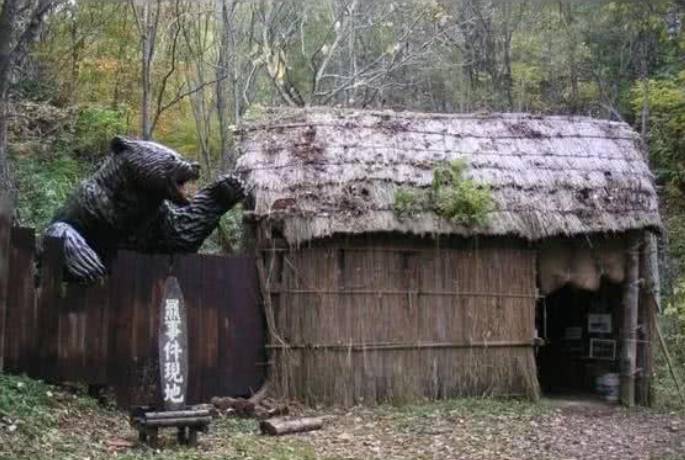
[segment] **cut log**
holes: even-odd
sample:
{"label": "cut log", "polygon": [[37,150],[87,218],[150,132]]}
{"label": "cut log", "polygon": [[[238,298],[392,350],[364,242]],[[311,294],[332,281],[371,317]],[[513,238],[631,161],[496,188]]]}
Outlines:
{"label": "cut log", "polygon": [[323,426],[324,419],[321,417],[312,417],[292,418],[278,417],[262,421],[260,424],[261,433],[277,436],[294,433],[311,431],[321,429]]}

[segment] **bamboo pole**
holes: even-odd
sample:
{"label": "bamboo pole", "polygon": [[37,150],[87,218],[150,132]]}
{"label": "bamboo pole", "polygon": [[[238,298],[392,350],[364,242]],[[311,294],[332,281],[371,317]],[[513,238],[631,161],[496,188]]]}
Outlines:
{"label": "bamboo pole", "polygon": [[456,291],[420,290],[376,289],[294,289],[278,288],[267,290],[272,294],[301,294],[324,295],[372,295],[405,296],[409,295],[420,296],[437,296],[460,297],[493,297],[519,299],[538,299],[538,295],[532,294],[504,293],[492,292]]}
{"label": "bamboo pole", "polygon": [[635,384],[637,349],[638,308],[639,286],[639,239],[633,234],[628,241],[626,264],[626,275],[624,283],[623,300],[623,322],[621,342],[621,363],[620,399],[622,404],[628,407],[633,407],[635,403]]}
{"label": "bamboo pole", "polygon": [[363,351],[399,350],[441,349],[482,348],[534,347],[533,340],[530,341],[502,341],[461,343],[453,342],[410,343],[353,343],[347,344],[343,343],[335,344],[304,344],[290,343],[286,345],[276,344],[267,344],[266,349],[277,349],[286,348],[292,350],[302,349],[311,350],[337,350],[350,352],[354,351],[365,352]]}

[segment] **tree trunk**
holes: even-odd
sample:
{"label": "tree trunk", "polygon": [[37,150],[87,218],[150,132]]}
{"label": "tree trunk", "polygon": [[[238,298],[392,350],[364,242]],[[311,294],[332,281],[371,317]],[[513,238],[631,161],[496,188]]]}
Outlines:
{"label": "tree trunk", "polygon": [[141,125],[142,137],[147,140],[151,138],[151,127],[149,109],[150,104],[151,82],[151,61],[152,57],[151,50],[150,22],[149,17],[149,4],[146,0],[143,5],[143,17],[141,26],[142,68],[142,89],[141,114]]}
{"label": "tree trunk", "polygon": [[8,112],[7,108],[8,98],[8,91],[11,75],[11,71],[12,51],[11,47],[12,33],[12,26],[15,21],[17,12],[16,0],[5,0],[0,13],[0,191],[12,189],[11,185],[8,161],[7,148],[7,134]]}
{"label": "tree trunk", "polygon": [[228,111],[227,90],[230,60],[229,55],[233,50],[231,50],[231,20],[233,4],[231,0],[217,0],[217,13],[219,25],[220,39],[218,59],[218,63],[216,71],[216,101],[220,135],[221,165],[220,165],[222,172],[233,167],[234,159],[230,152],[230,141],[231,137],[229,115]]}

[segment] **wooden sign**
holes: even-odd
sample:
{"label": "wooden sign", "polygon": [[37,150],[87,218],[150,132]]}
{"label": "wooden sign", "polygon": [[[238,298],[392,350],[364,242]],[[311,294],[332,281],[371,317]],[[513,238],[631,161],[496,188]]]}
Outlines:
{"label": "wooden sign", "polygon": [[165,282],[160,312],[159,333],[159,355],[161,392],[164,404],[165,410],[179,410],[185,408],[188,376],[188,350],[186,310],[182,293],[177,278],[173,276],[168,276]]}

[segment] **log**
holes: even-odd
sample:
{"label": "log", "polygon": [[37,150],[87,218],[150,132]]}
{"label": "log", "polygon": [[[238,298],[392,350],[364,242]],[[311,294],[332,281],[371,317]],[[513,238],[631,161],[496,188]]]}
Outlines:
{"label": "log", "polygon": [[311,417],[293,418],[277,417],[260,422],[260,428],[262,433],[274,436],[278,436],[287,434],[311,431],[321,429],[324,421],[323,417]]}

